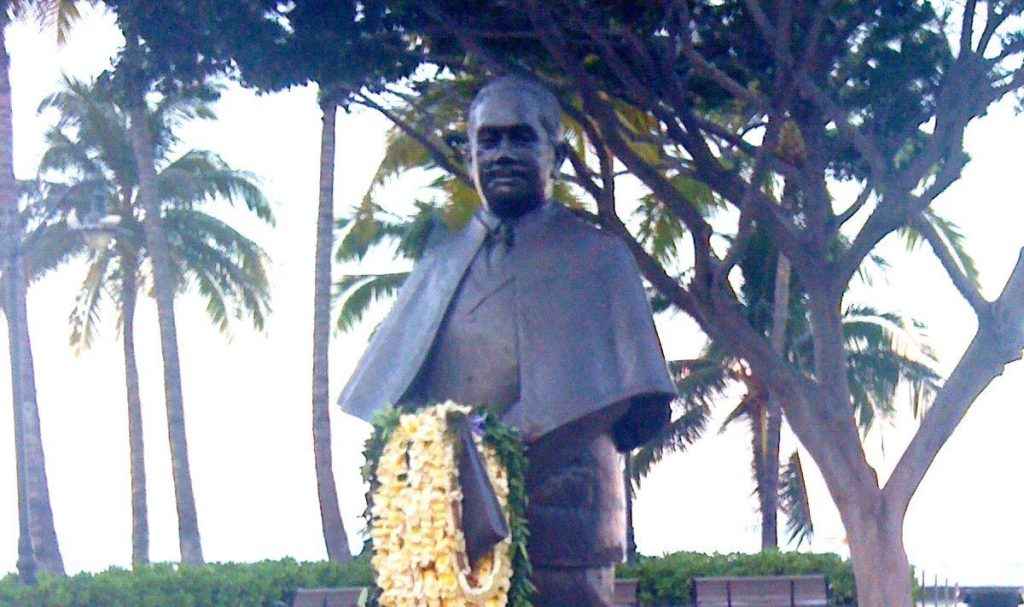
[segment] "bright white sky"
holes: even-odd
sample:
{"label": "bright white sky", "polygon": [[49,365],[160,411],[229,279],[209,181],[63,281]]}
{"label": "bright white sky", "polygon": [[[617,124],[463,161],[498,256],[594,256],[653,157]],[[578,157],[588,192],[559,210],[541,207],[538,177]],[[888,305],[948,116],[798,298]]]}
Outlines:
{"label": "bright white sky", "polygon": [[[217,107],[220,120],[188,129],[186,143],[221,153],[232,165],[258,174],[275,204],[279,224],[272,231],[242,217],[236,223],[265,246],[273,260],[274,312],[264,334],[238,324],[229,342],[208,322],[199,299],[186,295],[177,304],[190,455],[205,556],[212,561],[246,561],[286,557],[324,559],[313,468],[310,411],[312,273],[320,126],[314,90],[307,88],[261,97],[232,86]],[[63,555],[69,572],[127,565],[130,559],[130,506],[123,363],[112,311],[107,309],[104,332],[91,351],[76,356],[68,345],[68,318],[83,268],[72,264],[35,284],[30,293],[30,320],[52,502]],[[983,394],[939,456],[911,506],[904,533],[911,562],[928,573],[963,584],[1024,584],[1024,536],[1021,431],[1024,426],[1024,365],[1015,364]],[[638,545],[648,555],[678,550],[755,551],[760,543],[748,452],[748,430],[738,423],[720,435],[713,431],[685,454],[674,455],[655,469],[640,490],[636,511]],[[966,144],[974,160],[938,207],[963,227],[980,267],[986,295],[996,296],[1024,243],[1024,206],[1021,194],[1020,142],[1024,140],[1024,122],[1003,104],[970,128]],[[39,100],[54,89],[62,71],[86,79],[106,68],[121,39],[110,17],[89,11],[62,50],[56,51],[53,32],[19,22],[7,28],[15,117],[15,167],[20,179],[34,176],[48,119],[35,116]],[[903,310],[926,322],[944,370],[952,368],[975,328],[973,318],[925,248],[910,256],[895,242],[882,244],[893,266],[887,282],[867,294],[880,307]],[[155,306],[141,301],[136,324],[145,427],[152,556],[158,562],[179,558],[163,400]],[[386,120],[365,110],[338,117],[337,210],[341,213],[360,199],[382,154]],[[366,425],[337,414],[334,420],[335,467],[345,522],[355,549],[360,543],[362,488],[358,473]],[[0,510],[0,573],[16,568],[17,519],[11,414],[9,390],[0,390],[0,445]],[[843,530],[819,476],[805,457],[817,532],[811,550],[845,552]],[[910,417],[869,437],[869,455],[885,477],[915,428]],[[356,333],[335,336],[332,346],[332,394],[337,394],[365,345],[369,323]],[[668,357],[693,356],[702,343],[689,320],[678,317],[657,319]],[[388,186],[385,200],[400,210],[416,197],[429,196],[422,181],[411,177]],[[0,386],[10,386],[6,356],[0,363]],[[790,453],[796,442],[787,435],[782,451]]]}

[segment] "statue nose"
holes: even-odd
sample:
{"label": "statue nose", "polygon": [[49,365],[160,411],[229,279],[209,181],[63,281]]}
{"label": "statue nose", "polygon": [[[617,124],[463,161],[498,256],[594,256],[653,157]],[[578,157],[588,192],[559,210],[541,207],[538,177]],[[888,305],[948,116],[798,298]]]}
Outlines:
{"label": "statue nose", "polygon": [[513,145],[510,138],[507,134],[503,134],[499,140],[496,149],[496,155],[499,157],[511,157],[512,155]]}

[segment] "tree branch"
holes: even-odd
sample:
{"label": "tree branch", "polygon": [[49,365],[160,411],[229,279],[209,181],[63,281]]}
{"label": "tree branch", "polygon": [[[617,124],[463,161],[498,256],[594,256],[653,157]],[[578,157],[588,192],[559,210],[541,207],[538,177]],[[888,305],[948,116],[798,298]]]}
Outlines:
{"label": "tree branch", "polygon": [[775,30],[763,9],[757,0],[743,0],[745,4],[764,40],[768,45],[774,48],[778,43]]}
{"label": "tree branch", "polygon": [[682,29],[678,37],[682,44],[682,53],[697,74],[717,84],[722,88],[736,97],[749,103],[757,109],[763,111],[769,106],[767,99],[739,83],[705,59],[695,48],[687,30],[692,19],[686,2],[676,3],[676,7],[681,19],[686,20],[686,27]]}
{"label": "tree branch", "polygon": [[380,113],[418,143],[423,146],[438,165],[470,187],[474,187],[473,180],[466,171],[456,164],[444,150],[443,145],[434,140],[397,114],[382,105],[363,95],[358,95],[353,98],[354,102],[375,110]]}
{"label": "tree branch", "polygon": [[872,184],[868,182],[855,201],[848,208],[835,218],[834,225],[837,228],[843,225],[853,217],[867,202],[870,198],[870,196],[874,189]]}
{"label": "tree branch", "polygon": [[977,0],[967,0],[964,9],[964,14],[961,27],[959,46],[959,55],[972,52],[972,43]]}
{"label": "tree branch", "polygon": [[978,44],[977,55],[984,55],[998,27],[1008,18],[1010,11],[1008,10],[1001,12],[998,11],[998,2],[993,1],[989,1],[987,10],[986,25]]}
{"label": "tree branch", "polygon": [[927,241],[956,288],[980,318],[988,315],[991,304],[983,298],[973,283],[962,270],[960,265],[932,223],[923,214],[919,214],[910,221],[911,226],[919,232]]}
{"label": "tree branch", "polygon": [[1024,333],[1021,329],[1024,318],[1024,252],[1023,250],[999,298],[992,303],[993,314],[979,319],[979,326],[974,338],[922,420],[920,427],[896,466],[883,491],[898,507],[905,508],[939,452],[976,399],[989,384],[1004,371],[1006,365],[1021,358],[1021,352],[1024,347]]}
{"label": "tree branch", "polygon": [[888,163],[879,151],[867,137],[851,124],[845,113],[808,77],[804,77],[801,82],[801,88],[829,119],[835,123],[838,129],[849,141],[871,168],[873,179],[876,183],[883,183],[888,170]]}

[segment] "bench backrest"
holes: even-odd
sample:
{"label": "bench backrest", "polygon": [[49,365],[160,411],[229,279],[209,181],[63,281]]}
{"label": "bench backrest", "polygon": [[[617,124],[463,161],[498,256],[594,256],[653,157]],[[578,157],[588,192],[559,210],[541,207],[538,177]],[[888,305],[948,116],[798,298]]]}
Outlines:
{"label": "bench backrest", "polygon": [[693,583],[694,602],[697,607],[825,607],[827,603],[827,584],[824,575],[805,575],[800,576],[730,577],[716,577],[694,578]]}
{"label": "bench backrest", "polygon": [[366,589],[361,587],[343,588],[299,589],[295,591],[291,607],[358,607],[360,597]]}
{"label": "bench backrest", "polygon": [[637,607],[638,603],[637,597],[639,580],[635,579],[616,579],[614,587],[613,607]]}

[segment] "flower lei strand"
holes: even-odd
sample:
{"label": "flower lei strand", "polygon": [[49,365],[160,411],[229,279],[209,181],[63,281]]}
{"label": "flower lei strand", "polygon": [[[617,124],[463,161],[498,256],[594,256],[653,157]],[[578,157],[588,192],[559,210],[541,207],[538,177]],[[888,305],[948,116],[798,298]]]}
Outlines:
{"label": "flower lei strand", "polygon": [[375,421],[375,431],[367,443],[367,467],[363,470],[370,483],[368,506],[372,559],[378,590],[376,601],[382,607],[408,607],[425,605],[431,607],[527,607],[532,587],[529,583],[529,565],[525,549],[525,461],[521,442],[513,430],[486,416],[484,420],[483,456],[495,493],[509,517],[511,535],[475,563],[468,563],[459,512],[462,496],[458,480],[456,440],[447,423],[452,416],[468,415],[471,409],[448,402],[409,414],[385,413]]}

